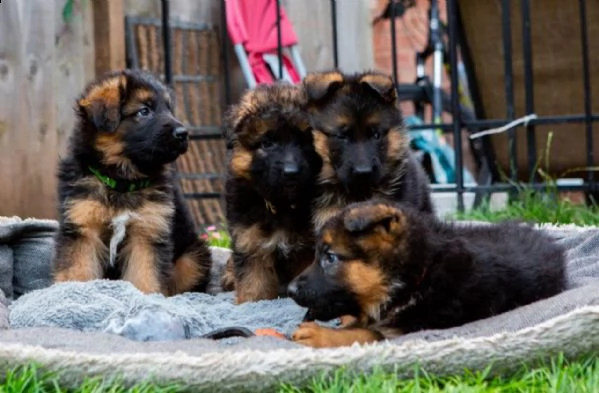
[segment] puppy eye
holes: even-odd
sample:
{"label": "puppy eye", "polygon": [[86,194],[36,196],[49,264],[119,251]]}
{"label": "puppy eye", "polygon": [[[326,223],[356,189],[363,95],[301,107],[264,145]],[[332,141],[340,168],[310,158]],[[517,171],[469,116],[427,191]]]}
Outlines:
{"label": "puppy eye", "polygon": [[266,140],[262,140],[260,144],[260,148],[265,149],[271,148],[274,144],[271,140],[265,139]]}
{"label": "puppy eye", "polygon": [[344,133],[340,133],[336,134],[337,139],[341,140],[345,140],[347,139],[347,135],[343,132]]}
{"label": "puppy eye", "polygon": [[148,116],[151,112],[151,111],[148,107],[144,107],[142,108],[136,112],[136,116],[139,117],[144,117]]}
{"label": "puppy eye", "polygon": [[372,137],[377,140],[380,139],[381,135],[381,133],[377,130],[373,130],[372,133]]}
{"label": "puppy eye", "polygon": [[333,264],[338,262],[339,261],[339,257],[336,253],[329,251],[328,250],[325,254],[325,259],[329,264]]}

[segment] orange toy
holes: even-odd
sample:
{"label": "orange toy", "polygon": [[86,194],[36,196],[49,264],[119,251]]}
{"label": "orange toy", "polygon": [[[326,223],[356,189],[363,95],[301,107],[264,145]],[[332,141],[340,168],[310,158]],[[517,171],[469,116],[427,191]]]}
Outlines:
{"label": "orange toy", "polygon": [[272,328],[259,328],[261,329],[256,329],[254,333],[255,333],[256,336],[270,336],[283,339],[287,339],[285,335],[276,330]]}

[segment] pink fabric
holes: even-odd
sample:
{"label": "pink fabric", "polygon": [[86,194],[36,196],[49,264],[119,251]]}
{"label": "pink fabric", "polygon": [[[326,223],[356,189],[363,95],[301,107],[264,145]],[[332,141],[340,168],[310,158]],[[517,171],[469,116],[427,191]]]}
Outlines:
{"label": "pink fabric", "polygon": [[[250,65],[257,83],[274,83],[274,78],[268,66],[261,56],[265,53],[277,54],[277,35],[276,0],[226,0],[227,29],[233,44],[242,44],[247,54]],[[281,6],[281,47],[288,47],[297,44],[297,37],[289,20],[283,8]],[[301,79],[293,63],[287,56],[283,53],[283,67],[289,74],[294,83],[299,83]]]}
{"label": "pink fabric", "polygon": [[[262,53],[249,53],[249,62],[253,72],[257,84],[265,83],[267,84],[274,83],[275,79],[268,65],[262,57]],[[293,64],[289,58],[284,53],[283,58],[283,67],[289,74],[294,84],[300,83],[301,79]],[[275,75],[279,70],[274,70]]]}
{"label": "pink fabric", "polygon": [[[276,51],[277,43],[276,0],[227,0],[227,10],[228,28],[234,42],[238,43],[243,42],[247,51],[252,52],[267,52]],[[287,47],[297,44],[297,38],[292,26],[283,8],[281,6],[281,40],[282,46]]]}
{"label": "pink fabric", "polygon": [[233,44],[242,44],[248,41],[248,34],[242,12],[239,7],[239,0],[225,0],[226,11],[227,25],[228,32]]}

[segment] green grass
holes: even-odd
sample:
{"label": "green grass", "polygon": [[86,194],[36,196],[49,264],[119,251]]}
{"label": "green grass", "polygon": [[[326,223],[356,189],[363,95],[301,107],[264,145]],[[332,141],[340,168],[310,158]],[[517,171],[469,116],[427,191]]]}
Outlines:
{"label": "green grass", "polygon": [[490,207],[488,203],[483,203],[482,206],[469,212],[457,215],[456,219],[462,219],[488,221],[495,222],[510,219],[517,219],[537,223],[567,224],[586,225],[599,225],[599,209],[597,205],[588,206],[576,204],[567,199],[561,200],[557,197],[555,192],[537,193],[527,190],[522,190],[514,200],[510,202],[506,208],[498,211],[493,211]]}
{"label": "green grass", "polygon": [[[319,377],[314,379],[304,388],[299,388],[283,383],[279,389],[280,393],[291,393],[392,392],[480,392],[489,393],[534,392],[545,393],[556,392],[572,393],[599,392],[599,360],[595,358],[573,362],[568,362],[559,357],[551,363],[541,367],[527,369],[523,367],[512,376],[492,377],[486,372],[470,373],[465,371],[462,375],[441,378],[430,375],[418,369],[414,369],[414,377],[401,380],[396,374],[377,371],[367,375],[354,375],[340,369],[329,377]],[[68,392],[65,388],[60,386],[56,375],[40,373],[33,365],[8,372],[0,386],[0,393],[32,393],[37,392],[57,393]],[[127,389],[116,383],[104,382],[99,379],[90,379],[71,392],[82,393],[120,392],[149,393],[164,393],[184,392],[183,388],[175,386],[162,387],[150,384],[143,384]]]}
{"label": "green grass", "polygon": [[313,393],[360,392],[483,392],[487,393],[512,392],[562,392],[566,393],[599,392],[599,359],[574,362],[566,362],[560,357],[545,367],[529,369],[523,368],[514,375],[507,377],[490,377],[487,372],[470,373],[466,372],[462,375],[443,378],[435,377],[416,369],[413,378],[401,380],[394,374],[377,371],[370,375],[360,375],[352,377],[347,373],[339,371],[329,378],[315,378],[308,387],[300,389],[284,384],[280,392],[291,393],[307,392]]}
{"label": "green grass", "polygon": [[150,383],[141,384],[129,389],[125,388],[120,384],[116,382],[110,382],[104,381],[98,378],[92,378],[85,380],[76,390],[68,390],[59,384],[57,374],[46,373],[40,372],[35,365],[31,365],[21,368],[17,368],[7,372],[3,379],[0,376],[0,393],[59,393],[66,392],[89,393],[99,393],[103,392],[118,393],[130,392],[135,393],[172,393],[184,391],[176,386],[159,387]]}

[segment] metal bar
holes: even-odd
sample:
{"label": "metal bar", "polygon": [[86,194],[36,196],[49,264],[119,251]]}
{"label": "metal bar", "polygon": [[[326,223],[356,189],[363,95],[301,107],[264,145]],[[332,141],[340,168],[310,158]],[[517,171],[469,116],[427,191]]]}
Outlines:
{"label": "metal bar", "polygon": [[189,139],[193,141],[205,140],[209,140],[222,139],[222,134],[218,133],[220,134],[201,134],[191,135],[190,134]]}
{"label": "metal bar", "polygon": [[[512,57],[512,45],[511,22],[511,0],[502,0],[502,21],[504,68],[504,79],[506,103],[506,119],[513,120],[515,115],[514,108],[513,70]],[[509,147],[509,157],[510,177],[512,181],[517,181],[518,172],[517,161],[517,146],[516,129],[512,129],[508,131]]]}
{"label": "metal bar", "polygon": [[[186,50],[188,47],[189,38],[191,31],[181,30],[181,59],[180,65],[182,73],[188,73],[196,64],[191,65],[189,61],[189,55]],[[190,98],[190,83],[184,83],[178,87],[180,87],[182,91],[183,107],[188,124],[194,123],[193,116],[193,111]],[[174,82],[184,82],[190,75],[178,75],[173,77]]]}
{"label": "metal bar", "polygon": [[296,65],[299,76],[302,79],[306,76],[307,72],[305,66],[301,57],[298,49],[298,45],[294,45],[289,48],[293,61]]}
{"label": "metal bar", "polygon": [[[534,97],[532,53],[531,21],[530,8],[530,0],[521,0],[522,25],[523,35],[523,49],[524,69],[525,103],[526,115],[534,113]],[[536,178],[535,169],[537,159],[536,146],[536,141],[534,124],[530,123],[526,126],[527,138],[528,165],[531,178],[530,181],[534,182]]]}
{"label": "metal bar", "polygon": [[223,62],[224,74],[225,104],[228,106],[231,102],[231,92],[229,70],[229,60],[228,45],[229,41],[228,38],[227,21],[226,4],[226,0],[221,0],[221,49]]}
{"label": "metal bar", "polygon": [[139,68],[139,63],[137,49],[138,49],[135,43],[135,26],[131,17],[127,16],[125,18],[125,24],[126,38],[125,36],[126,44],[126,63],[128,68]]}
{"label": "metal bar", "polygon": [[[586,144],[587,166],[592,167],[594,163],[593,129],[592,124],[591,86],[589,64],[588,33],[587,27],[586,4],[586,0],[579,0],[580,20],[582,53],[583,69],[584,103],[585,116],[586,134]],[[587,180],[591,187],[591,192],[595,190],[594,183],[594,171],[588,171]]]}
{"label": "metal bar", "polygon": [[240,67],[248,85],[248,88],[254,88],[257,84],[246,53],[244,48],[242,44],[235,44],[234,49],[238,59]]}
{"label": "metal bar", "polygon": [[[450,70],[451,92],[451,98],[452,118],[454,139],[455,161],[455,166],[456,170],[455,175],[456,180],[457,202],[458,212],[463,212],[464,208],[463,191],[464,193],[463,172],[463,160],[462,143],[460,123],[460,109],[458,93],[458,78],[457,59],[456,24],[457,20],[456,15],[456,0],[447,0],[447,11],[449,34],[449,56]],[[430,3],[437,3],[434,0]]]}
{"label": "metal bar", "polygon": [[210,132],[217,133],[221,131],[220,127],[218,126],[211,126],[207,125],[197,126],[191,126],[191,125],[187,127],[188,130],[192,132]]}
{"label": "metal bar", "polygon": [[189,199],[217,199],[221,198],[221,193],[215,192],[191,192],[189,193],[185,193],[184,192],[183,197]]}
{"label": "metal bar", "polygon": [[[532,119],[528,123],[534,125],[557,124],[564,124],[583,123],[586,119],[586,115],[582,114],[583,115],[577,115],[544,116]],[[462,125],[469,128],[479,128],[483,129],[488,128],[500,127],[510,122],[508,119],[489,119],[487,120],[463,121]],[[415,130],[434,128],[439,128],[445,130],[451,130],[453,126],[453,123],[433,124],[429,123],[415,126],[409,126],[408,129]],[[593,123],[599,121],[599,114],[592,114],[590,119]],[[560,130],[556,130],[557,132],[561,132]]]}
{"label": "metal bar", "polygon": [[276,17],[277,39],[277,46],[278,68],[278,74],[277,79],[283,79],[283,66],[282,43],[281,19],[280,6],[280,0],[275,0],[276,4],[276,13],[277,13]]}
{"label": "metal bar", "polygon": [[396,18],[395,12],[396,8],[394,5],[395,0],[389,0],[390,14],[390,24],[392,59],[392,73],[394,81],[396,85],[396,89],[398,89],[398,79],[397,58],[397,42],[396,31],[395,16]]}
{"label": "metal bar", "polygon": [[191,83],[211,82],[215,81],[215,77],[211,75],[174,75],[172,78],[174,82]]}
{"label": "metal bar", "polygon": [[[467,88],[470,94],[471,103],[474,110],[474,120],[481,119],[486,117],[482,102],[480,91],[477,79],[472,71],[475,69],[467,36],[465,32],[462,14],[459,1],[456,6],[457,10],[457,41],[459,58],[464,65],[467,81]],[[472,142],[470,145],[474,152],[475,156],[480,162],[480,167],[477,179],[478,184],[492,184],[494,180],[499,178],[496,162],[495,153],[492,141],[490,137],[484,137],[478,142]],[[487,194],[480,192],[475,195],[474,203],[474,207],[480,206]],[[480,131],[478,128],[467,128],[469,133]],[[465,121],[462,114],[460,121]]]}
{"label": "metal bar", "polygon": [[170,21],[170,7],[169,0],[161,0],[162,10],[162,32],[164,56],[164,73],[165,81],[166,85],[172,87],[172,49]]}
{"label": "metal bar", "polygon": [[218,180],[223,178],[225,176],[217,173],[181,173],[176,176],[180,179],[191,180]]}
{"label": "metal bar", "polygon": [[[433,57],[432,100],[432,115],[434,124],[441,123],[443,110],[442,105],[442,77],[444,44],[440,34],[440,16],[438,0],[430,0],[429,23],[429,37],[433,51]],[[457,60],[450,65],[452,69],[457,67]],[[449,4],[447,4],[448,12],[449,19]],[[455,10],[453,19],[455,20]],[[454,32],[454,42],[455,40],[455,30]]]}
{"label": "metal bar", "polygon": [[339,65],[338,52],[338,47],[337,24],[337,13],[336,0],[332,0],[330,1],[332,29],[333,50],[334,68],[337,69]]}
{"label": "metal bar", "polygon": [[[573,185],[559,184],[543,182],[539,182],[535,183],[526,183],[526,189],[538,190],[555,189],[559,191],[584,191],[589,189],[588,183]],[[489,192],[512,191],[521,189],[523,187],[519,184],[503,183],[496,183],[491,185],[464,186],[464,192],[469,192],[484,191]],[[456,192],[457,188],[455,184],[448,184],[444,185],[432,185],[430,190],[434,193],[441,193]]]}
{"label": "metal bar", "polygon": [[[198,22],[186,22],[175,20],[169,22],[171,28],[185,29],[200,30],[208,30],[212,28],[212,25],[210,24]],[[162,20],[158,18],[149,17],[145,17],[127,16],[131,21],[135,25],[149,25],[157,27],[162,27]]]}

